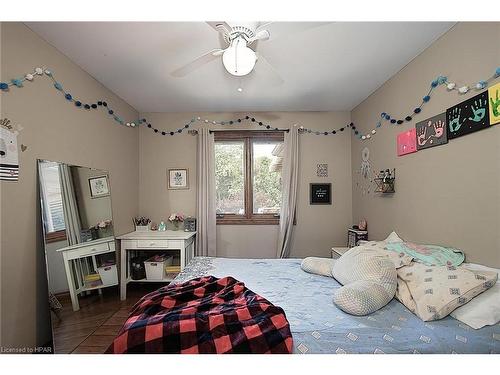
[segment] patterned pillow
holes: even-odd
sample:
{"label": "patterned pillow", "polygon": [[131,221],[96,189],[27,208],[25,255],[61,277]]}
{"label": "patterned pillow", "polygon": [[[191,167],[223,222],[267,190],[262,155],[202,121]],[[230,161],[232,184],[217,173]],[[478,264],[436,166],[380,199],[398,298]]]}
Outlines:
{"label": "patterned pillow", "polygon": [[410,256],[402,252],[397,253],[386,249],[386,245],[385,241],[368,241],[361,246],[348,250],[359,254],[364,253],[368,255],[373,256],[387,258],[393,262],[396,268],[399,268],[403,266],[408,265],[412,262],[413,258]]}
{"label": "patterned pillow", "polygon": [[344,286],[336,291],[334,296],[333,301],[339,308],[348,313],[355,315],[365,315],[373,312],[385,306],[394,296],[397,285],[397,273],[394,264],[391,260],[375,251],[367,251],[362,246],[348,251],[335,262],[332,268],[332,276]]}
{"label": "patterned pillow", "polygon": [[383,242],[387,244],[390,243],[395,243],[404,242],[399,236],[396,232],[392,231],[386,239],[381,242]]}
{"label": "patterned pillow", "polygon": [[429,266],[458,266],[465,261],[465,254],[460,250],[454,248],[450,248],[437,245],[423,245],[407,242],[405,243],[390,243],[385,246],[387,250],[405,254],[415,259],[415,261],[422,263]]}
{"label": "patterned pillow", "polygon": [[332,272],[331,272],[333,264],[335,263],[336,259],[327,258],[311,257],[307,257],[302,261],[301,265],[301,269],[306,272],[311,273],[332,277]]}
{"label": "patterned pillow", "polygon": [[454,310],[468,302],[477,295],[488,289],[494,285],[498,276],[496,272],[469,270],[463,267],[447,266],[427,266],[420,263],[413,262],[408,266],[398,269],[398,288],[395,297],[424,321],[438,320],[444,318]]}

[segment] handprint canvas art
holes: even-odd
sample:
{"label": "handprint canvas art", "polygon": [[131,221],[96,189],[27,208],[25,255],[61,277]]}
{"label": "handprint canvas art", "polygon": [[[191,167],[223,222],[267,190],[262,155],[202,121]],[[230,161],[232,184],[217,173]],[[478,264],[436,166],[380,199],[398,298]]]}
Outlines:
{"label": "handprint canvas art", "polygon": [[417,149],[420,150],[444,144],[448,143],[447,133],[446,128],[446,113],[442,113],[424,121],[416,123],[416,131]]}
{"label": "handprint canvas art", "polygon": [[480,130],[490,127],[488,90],[483,92],[465,101],[447,109],[446,113],[447,125],[447,133],[448,139],[452,139]]}
{"label": "handprint canvas art", "polygon": [[500,83],[496,84],[488,89],[489,106],[490,125],[500,124]]}

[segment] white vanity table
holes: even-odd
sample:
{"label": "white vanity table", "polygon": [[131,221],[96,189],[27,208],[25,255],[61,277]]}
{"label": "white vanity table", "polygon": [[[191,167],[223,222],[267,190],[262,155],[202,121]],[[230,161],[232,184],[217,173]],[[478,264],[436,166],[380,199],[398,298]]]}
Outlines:
{"label": "white vanity table", "polygon": [[[130,276],[130,263],[131,253],[139,251],[153,251],[158,252],[162,250],[175,250],[179,251],[180,259],[180,267],[182,271],[187,263],[194,257],[194,241],[196,232],[190,232],[166,230],[167,231],[136,231],[117,237],[121,242],[120,269],[120,299],[125,301],[127,284],[131,282],[152,282],[152,280],[143,279],[139,280],[133,280]],[[172,281],[171,277],[160,281],[165,283]],[[153,281],[158,283],[158,280]]]}
{"label": "white vanity table", "polygon": [[85,258],[91,259],[94,271],[97,271],[96,255],[115,252],[115,237],[108,237],[81,243],[56,250],[62,253],[64,264],[73,310],[78,311],[79,309],[78,294],[88,291],[98,289],[102,294],[101,288],[112,286],[117,284],[102,285],[93,287],[86,287],[84,281],[84,276],[90,273],[90,267]]}

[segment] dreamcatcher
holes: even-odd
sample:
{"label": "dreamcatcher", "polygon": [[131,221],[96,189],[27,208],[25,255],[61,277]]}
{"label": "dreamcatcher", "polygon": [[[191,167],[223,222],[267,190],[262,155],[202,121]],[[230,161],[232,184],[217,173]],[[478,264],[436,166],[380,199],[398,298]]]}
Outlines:
{"label": "dreamcatcher", "polygon": [[369,160],[370,153],[368,147],[364,147],[361,153],[362,157],[361,166],[361,173],[363,178],[367,179],[371,170],[371,166]]}
{"label": "dreamcatcher", "polygon": [[373,170],[369,159],[370,155],[370,150],[366,147],[361,150],[361,163],[360,168],[356,171],[360,176],[359,181],[355,184],[361,190],[363,195],[369,194],[372,190],[373,178]]}

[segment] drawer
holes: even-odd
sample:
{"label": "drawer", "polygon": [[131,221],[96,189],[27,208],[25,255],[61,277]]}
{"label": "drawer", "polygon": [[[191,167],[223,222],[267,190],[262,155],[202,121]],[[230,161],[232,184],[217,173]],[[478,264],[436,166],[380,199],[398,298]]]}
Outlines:
{"label": "drawer", "polygon": [[[100,254],[105,253],[110,251],[109,243],[101,243],[82,247],[72,250],[68,250],[66,253],[67,259],[71,260],[72,259],[82,258],[82,257]],[[113,247],[112,251],[114,251],[114,243]]]}
{"label": "drawer", "polygon": [[181,240],[162,240],[151,239],[147,240],[137,240],[137,247],[138,249],[145,248],[151,248],[172,249],[180,249],[183,245],[183,241]]}
{"label": "drawer", "polygon": [[150,239],[148,240],[137,240],[137,247],[140,248],[168,248],[168,245],[169,241],[167,240],[162,240]]}
{"label": "drawer", "polygon": [[181,249],[183,246],[183,241],[181,240],[168,240],[168,248],[171,249]]}

